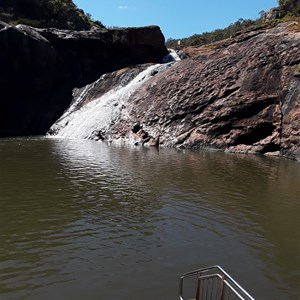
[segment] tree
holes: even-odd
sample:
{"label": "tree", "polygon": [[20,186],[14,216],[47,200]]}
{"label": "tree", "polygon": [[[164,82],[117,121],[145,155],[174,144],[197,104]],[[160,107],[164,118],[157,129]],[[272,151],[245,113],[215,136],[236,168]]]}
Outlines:
{"label": "tree", "polygon": [[262,19],[266,12],[263,10],[262,9],[259,13],[261,19]]}
{"label": "tree", "polygon": [[294,15],[296,16],[300,15],[300,0],[280,0],[278,1],[280,12],[281,10],[281,14],[284,16],[288,14]]}

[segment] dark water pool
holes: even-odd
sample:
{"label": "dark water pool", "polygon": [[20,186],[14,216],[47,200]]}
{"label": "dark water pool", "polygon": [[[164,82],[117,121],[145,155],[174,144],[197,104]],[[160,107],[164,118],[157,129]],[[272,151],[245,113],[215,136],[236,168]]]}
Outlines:
{"label": "dark water pool", "polygon": [[239,282],[255,299],[300,299],[300,274],[300,163],[281,159],[226,154],[213,152],[162,150],[120,147],[88,141],[49,139],[37,139],[0,139],[0,299],[116,299],[129,300],[178,299],[178,277],[182,273],[202,267],[219,264]]}

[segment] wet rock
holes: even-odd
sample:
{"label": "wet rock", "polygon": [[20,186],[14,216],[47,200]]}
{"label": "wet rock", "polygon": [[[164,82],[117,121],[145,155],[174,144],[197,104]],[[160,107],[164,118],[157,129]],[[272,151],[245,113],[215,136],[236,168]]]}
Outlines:
{"label": "wet rock", "polygon": [[[56,135],[61,137],[99,140],[99,132],[101,132],[101,139],[105,140],[109,139],[108,132],[118,123],[120,118],[126,118],[126,115],[122,115],[125,111],[129,100],[135,91],[148,80],[156,76],[171,65],[167,64],[146,64],[120,70],[107,74],[102,75],[97,81],[79,90],[74,90],[74,98],[71,105],[57,121],[51,127],[48,133],[51,135]],[[139,137],[139,143],[144,144],[150,142],[151,138],[148,133],[138,123],[134,123],[128,128],[129,132]]]}

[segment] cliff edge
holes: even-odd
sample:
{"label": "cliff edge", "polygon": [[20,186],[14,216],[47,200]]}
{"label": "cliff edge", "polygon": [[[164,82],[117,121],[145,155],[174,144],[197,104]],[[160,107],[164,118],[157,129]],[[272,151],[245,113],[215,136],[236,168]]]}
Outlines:
{"label": "cliff edge", "polygon": [[159,27],[153,26],[138,28],[128,28],[109,30],[104,28],[96,27],[83,31],[77,31],[49,28],[36,28],[24,25],[12,25],[0,21],[0,63],[1,67],[0,78],[1,95],[0,100],[0,137],[32,135],[44,135],[50,127],[70,104],[72,100],[72,91],[74,87],[81,87],[95,80],[102,74],[140,63],[152,63],[159,62],[168,52],[164,44],[164,38]]}

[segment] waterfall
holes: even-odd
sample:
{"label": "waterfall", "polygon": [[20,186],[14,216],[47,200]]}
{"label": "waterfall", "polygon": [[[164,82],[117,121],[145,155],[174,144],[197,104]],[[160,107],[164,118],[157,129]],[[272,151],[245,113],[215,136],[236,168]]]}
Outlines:
{"label": "waterfall", "polygon": [[48,135],[67,138],[86,139],[91,139],[96,140],[103,139],[106,133],[110,128],[118,119],[127,102],[136,90],[148,79],[158,73],[170,67],[171,63],[167,64],[160,64],[152,65],[145,70],[139,73],[137,76],[130,80],[126,80],[125,85],[123,81],[99,97],[94,99],[86,104],[84,102],[89,91],[91,91],[100,80],[104,80],[105,75],[104,75],[94,83],[86,86],[81,92],[78,97],[74,99],[71,105],[64,113],[60,119],[53,124],[48,133]]}
{"label": "waterfall", "polygon": [[172,49],[168,49],[169,53],[169,54],[164,57],[163,60],[165,62],[180,61],[181,59],[177,52],[176,51]]}

